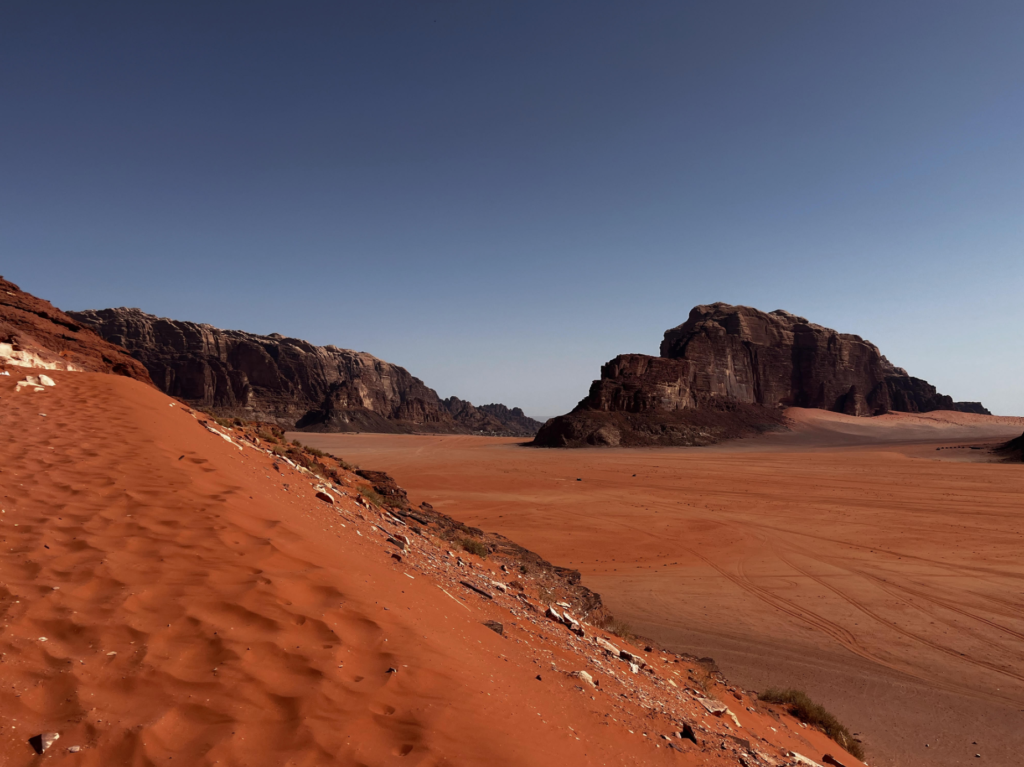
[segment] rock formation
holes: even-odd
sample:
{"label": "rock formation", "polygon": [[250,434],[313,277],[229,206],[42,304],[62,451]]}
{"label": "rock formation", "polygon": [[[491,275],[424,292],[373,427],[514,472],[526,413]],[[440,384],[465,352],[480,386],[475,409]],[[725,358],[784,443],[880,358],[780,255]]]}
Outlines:
{"label": "rock formation", "polygon": [[10,366],[42,369],[113,373],[152,383],[144,366],[127,354],[125,350],[110,343],[48,302],[23,291],[16,285],[0,277],[0,370]]}
{"label": "rock formation", "polygon": [[1024,462],[1024,434],[1020,436],[1001,445],[995,449],[996,453],[1004,457],[1007,462]]}
{"label": "rock formation", "polygon": [[953,409],[960,412],[974,413],[981,415],[992,415],[992,413],[979,402],[953,402]]}
{"label": "rock formation", "polygon": [[[892,365],[873,344],[856,335],[839,333],[782,310],[766,313],[753,308],[717,303],[693,308],[686,323],[665,332],[658,357],[635,354],[620,355],[602,367],[601,378],[593,383],[589,395],[569,414],[549,421],[539,432],[534,444],[545,446],[668,444],[703,444],[781,426],[783,407],[821,408],[856,416],[869,416],[891,411],[916,412],[957,409],[950,397],[937,393],[935,387]],[[981,403],[963,403],[964,408],[977,413]]]}
{"label": "rock formation", "polygon": [[92,327],[108,341],[124,347],[148,370],[157,386],[167,394],[219,415],[271,422],[286,428],[323,432],[452,433],[481,433],[512,436],[533,436],[541,424],[525,417],[520,409],[494,405],[477,407],[453,397],[445,400],[406,370],[365,353],[331,346],[316,346],[305,341],[274,334],[263,336],[152,316],[137,309],[118,308],[71,313],[76,321]]}

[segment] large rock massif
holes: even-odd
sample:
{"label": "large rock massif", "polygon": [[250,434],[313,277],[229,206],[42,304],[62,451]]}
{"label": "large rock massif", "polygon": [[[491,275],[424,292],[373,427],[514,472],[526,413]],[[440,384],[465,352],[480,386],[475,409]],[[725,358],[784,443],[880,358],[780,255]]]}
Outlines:
{"label": "large rock massif", "polygon": [[156,385],[166,393],[217,415],[266,421],[305,431],[412,433],[479,433],[513,436],[533,436],[541,424],[525,416],[521,410],[497,404],[478,407],[454,397],[442,400],[437,393],[403,368],[363,353],[276,335],[262,336],[239,331],[223,330],[207,325],[155,317],[136,309],[118,308],[71,313],[75,320],[94,329],[104,338],[127,349],[149,372]]}
{"label": "large rock massif", "polygon": [[90,328],[75,320],[46,301],[23,291],[16,285],[0,277],[0,371],[10,367],[109,373],[122,375],[150,383],[150,378],[144,366],[127,354],[125,350],[106,341]]}
{"label": "large rock massif", "polygon": [[782,427],[784,407],[822,408],[855,416],[869,416],[893,411],[916,412],[957,409],[988,413],[979,403],[955,403],[932,385],[892,365],[873,344],[856,335],[839,333],[782,310],[766,313],[753,308],[717,303],[695,307],[684,324],[666,331],[658,357],[635,354],[621,355],[604,365],[588,396],[569,414],[550,420],[539,432],[534,444],[545,446],[618,445],[686,445],[703,444]]}

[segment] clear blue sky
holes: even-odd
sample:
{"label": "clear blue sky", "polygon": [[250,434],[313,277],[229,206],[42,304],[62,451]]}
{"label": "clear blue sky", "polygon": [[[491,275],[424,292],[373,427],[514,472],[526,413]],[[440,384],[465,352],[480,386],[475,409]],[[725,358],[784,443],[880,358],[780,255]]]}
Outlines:
{"label": "clear blue sky", "polygon": [[360,349],[406,367],[442,394],[522,406],[533,415],[568,411],[584,394],[603,362],[622,352],[656,353],[663,331],[684,321],[692,305],[720,300],[791,312],[874,341],[890,359],[960,400],[981,400],[998,413],[1024,415],[1024,6],[1023,2],[786,2],[483,2],[102,2],[7,0],[0,5],[0,274],[66,309],[136,306],[155,314]]}

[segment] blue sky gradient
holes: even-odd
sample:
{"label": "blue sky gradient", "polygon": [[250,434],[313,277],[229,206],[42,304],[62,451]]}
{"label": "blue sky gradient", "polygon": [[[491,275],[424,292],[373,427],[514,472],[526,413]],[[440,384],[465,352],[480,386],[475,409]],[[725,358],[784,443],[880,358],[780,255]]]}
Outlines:
{"label": "blue sky gradient", "polygon": [[877,343],[889,359],[959,400],[981,400],[998,414],[1024,414],[1024,3],[1016,2],[505,2],[89,3],[27,0],[0,4],[0,274],[65,309],[135,306],[160,315],[364,350],[405,367],[444,395],[520,406],[535,416],[566,412],[583,396],[602,363],[623,352],[656,353],[663,331],[684,321],[691,306],[718,300],[792,312]]}

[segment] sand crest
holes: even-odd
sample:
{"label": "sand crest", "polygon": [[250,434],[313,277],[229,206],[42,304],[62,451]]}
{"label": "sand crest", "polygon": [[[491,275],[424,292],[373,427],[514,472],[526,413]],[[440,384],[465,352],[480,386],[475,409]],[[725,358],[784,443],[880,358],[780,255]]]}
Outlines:
{"label": "sand crest", "polygon": [[[414,549],[399,563],[377,528],[347,496],[332,506],[317,499],[311,478],[204,428],[188,410],[138,381],[97,374],[53,373],[57,385],[42,392],[16,391],[14,378],[0,380],[0,544],[0,766],[36,764],[29,737],[48,731],[61,736],[41,758],[57,764],[93,765],[556,764],[734,764],[736,744],[720,750],[729,722],[708,715],[706,752],[686,742],[676,751],[658,739],[674,725],[649,707],[660,690],[695,712],[695,699],[668,682],[670,667],[643,675],[644,697],[605,674],[601,690],[590,690],[565,672],[582,667],[581,643],[563,627],[526,614],[501,593],[491,601],[457,586],[431,548]],[[819,758],[835,744],[793,722],[744,710],[756,702],[736,693],[747,737],[778,756],[776,744]],[[500,577],[479,561],[465,565],[472,573]],[[481,624],[497,619],[507,627],[503,637]]]}

